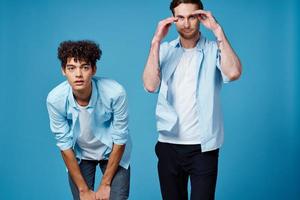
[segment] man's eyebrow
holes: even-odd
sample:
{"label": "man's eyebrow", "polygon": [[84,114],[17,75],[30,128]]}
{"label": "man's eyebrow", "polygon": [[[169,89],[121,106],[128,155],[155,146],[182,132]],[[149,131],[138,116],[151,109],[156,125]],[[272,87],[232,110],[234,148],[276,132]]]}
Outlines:
{"label": "man's eyebrow", "polygon": [[70,64],[66,64],[67,67],[77,67],[74,65]]}
{"label": "man's eyebrow", "polygon": [[84,62],[79,66],[92,65],[88,62]]}
{"label": "man's eyebrow", "polygon": [[196,14],[192,14],[185,16],[181,15],[177,15],[174,17],[185,17],[190,18],[188,17],[196,16]]}

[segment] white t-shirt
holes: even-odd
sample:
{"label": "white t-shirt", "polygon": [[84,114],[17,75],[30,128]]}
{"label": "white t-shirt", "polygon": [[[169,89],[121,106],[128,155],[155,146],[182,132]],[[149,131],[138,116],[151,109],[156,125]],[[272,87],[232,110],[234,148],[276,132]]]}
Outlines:
{"label": "white t-shirt", "polygon": [[79,117],[80,133],[77,139],[77,144],[81,150],[82,156],[81,158],[87,160],[101,160],[103,155],[103,154],[107,148],[107,146],[103,144],[100,140],[96,138],[92,131],[91,126],[92,128],[91,123],[94,123],[93,120],[92,114],[88,111],[86,107],[80,106],[78,103],[77,105],[80,111],[79,113]]}
{"label": "white t-shirt", "polygon": [[170,91],[170,101],[174,108],[178,116],[179,124],[178,133],[175,133],[176,137],[172,137],[168,138],[166,142],[180,144],[200,144],[200,135],[198,116],[196,104],[196,93],[198,76],[197,71],[197,66],[190,63],[198,63],[197,59],[199,59],[199,53],[195,47],[191,49],[185,49],[180,61],[174,73],[171,78]]}

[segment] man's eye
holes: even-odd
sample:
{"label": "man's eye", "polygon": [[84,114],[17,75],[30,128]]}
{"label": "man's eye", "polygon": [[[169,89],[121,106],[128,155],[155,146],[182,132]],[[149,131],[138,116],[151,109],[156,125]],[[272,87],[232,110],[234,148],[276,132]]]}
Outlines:
{"label": "man's eye", "polygon": [[90,66],[86,65],[88,66],[83,66],[83,69],[86,70],[86,71],[90,69]]}
{"label": "man's eye", "polygon": [[70,71],[72,71],[76,68],[72,67],[68,67],[66,68]]}
{"label": "man's eye", "polygon": [[179,15],[178,20],[182,21],[183,19],[184,21],[184,17],[180,16]]}

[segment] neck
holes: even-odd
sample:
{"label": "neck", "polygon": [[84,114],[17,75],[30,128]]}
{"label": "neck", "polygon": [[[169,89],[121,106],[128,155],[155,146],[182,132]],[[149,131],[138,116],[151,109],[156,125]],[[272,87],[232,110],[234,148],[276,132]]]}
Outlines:
{"label": "neck", "polygon": [[180,37],[180,41],[183,48],[189,49],[190,48],[194,48],[196,45],[200,37],[200,32],[198,32],[198,34],[194,37],[190,39],[185,39],[187,38]]}
{"label": "neck", "polygon": [[81,91],[73,91],[73,94],[76,101],[80,106],[87,106],[89,103],[91,96],[92,92],[92,88],[91,83],[89,87],[89,88],[85,90]]}

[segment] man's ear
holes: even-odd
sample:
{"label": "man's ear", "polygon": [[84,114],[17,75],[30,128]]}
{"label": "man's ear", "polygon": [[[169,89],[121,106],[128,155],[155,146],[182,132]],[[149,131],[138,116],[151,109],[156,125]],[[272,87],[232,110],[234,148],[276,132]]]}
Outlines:
{"label": "man's ear", "polygon": [[96,65],[92,68],[93,70],[93,75],[95,75],[97,71],[97,66]]}
{"label": "man's ear", "polygon": [[65,73],[65,67],[61,67],[61,71],[63,76],[67,75]]}

